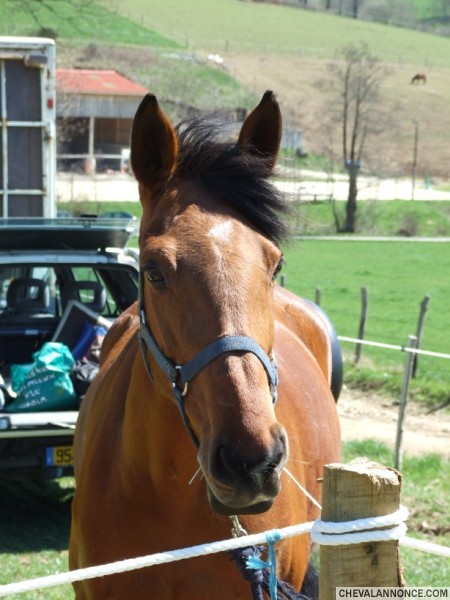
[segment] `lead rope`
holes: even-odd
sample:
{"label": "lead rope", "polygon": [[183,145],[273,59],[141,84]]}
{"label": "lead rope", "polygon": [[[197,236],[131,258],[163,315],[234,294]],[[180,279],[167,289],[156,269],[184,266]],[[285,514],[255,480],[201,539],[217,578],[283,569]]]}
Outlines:
{"label": "lead rope", "polygon": [[[264,600],[263,590],[269,594],[271,600],[307,600],[304,595],[295,591],[290,585],[277,579],[276,572],[276,562],[275,543],[280,540],[280,534],[275,530],[266,533],[266,537],[268,549],[268,556],[266,562],[260,558],[265,549],[263,545],[245,547],[229,551],[232,559],[236,564],[240,571],[244,579],[250,582],[252,596],[252,600]],[[236,538],[247,535],[246,531],[241,525],[237,516],[230,516],[233,525],[231,530],[232,536]]]}
{"label": "lead rope", "polygon": [[[250,570],[247,566],[247,560],[252,557],[259,556],[264,547],[260,546],[250,546],[248,547],[243,547],[228,551],[233,561],[234,560],[244,579],[250,582],[252,597],[253,600],[264,600],[262,588],[264,580],[264,573],[262,569]],[[242,537],[247,535],[247,531],[242,527],[237,516],[233,514],[230,518],[232,522],[232,526],[231,533],[234,538]]]}

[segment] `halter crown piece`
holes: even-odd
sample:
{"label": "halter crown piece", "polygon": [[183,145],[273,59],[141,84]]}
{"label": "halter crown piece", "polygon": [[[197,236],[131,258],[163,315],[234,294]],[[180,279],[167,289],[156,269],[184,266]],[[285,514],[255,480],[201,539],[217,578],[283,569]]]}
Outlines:
{"label": "halter crown piece", "polygon": [[261,347],[254,339],[247,336],[223,336],[213,341],[183,365],[177,365],[164,355],[153,336],[146,319],[143,301],[143,284],[141,275],[139,302],[140,321],[139,334],[139,339],[145,365],[148,375],[152,379],[151,370],[146,351],[149,351],[172,385],[173,393],[184,424],[195,446],[199,447],[199,442],[191,426],[185,410],[184,399],[187,393],[189,382],[207,365],[223,354],[237,352],[252,353],[260,360],[267,374],[272,396],[273,403],[276,404],[277,396],[278,374],[274,359],[269,357]]}

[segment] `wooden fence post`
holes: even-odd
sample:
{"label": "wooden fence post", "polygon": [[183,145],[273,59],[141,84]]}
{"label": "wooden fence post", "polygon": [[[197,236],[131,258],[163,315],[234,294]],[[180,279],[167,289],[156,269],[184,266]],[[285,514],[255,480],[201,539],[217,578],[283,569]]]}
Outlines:
{"label": "wooden fence post", "polygon": [[[431,297],[427,294],[423,299],[420,305],[420,310],[416,334],[417,340],[416,349],[420,347],[422,343],[423,331],[425,319],[426,314]],[[416,353],[414,356],[412,370],[412,377],[414,378],[416,377],[418,361],[418,356]]]}
{"label": "wooden fence post", "polygon": [[[397,424],[397,430],[395,447],[394,464],[396,469],[401,469],[402,465],[402,449],[403,427],[407,402],[409,395],[409,390],[415,353],[408,351],[406,356],[403,379],[402,387],[399,405],[399,414]],[[417,346],[417,338],[414,336],[409,336],[408,341],[407,350],[415,350]]]}
{"label": "wooden fence post", "polygon": [[[358,332],[357,339],[362,340],[364,339],[368,307],[368,292],[367,287],[361,287],[361,310],[359,326]],[[354,363],[357,365],[360,359],[362,351],[362,344],[356,344]]]}
{"label": "wooden fence post", "polygon": [[[394,469],[382,466],[365,458],[358,458],[346,465],[334,464],[326,465],[324,469],[322,500],[322,521],[339,522],[386,515],[397,511],[400,505],[401,474]],[[397,540],[384,542],[365,542],[356,544],[320,547],[320,567],[319,600],[336,600],[336,587],[404,587],[404,581],[400,569]]]}
{"label": "wooden fence post", "polygon": [[319,307],[321,304],[321,289],[320,287],[316,287],[315,294],[315,305],[316,303]]}

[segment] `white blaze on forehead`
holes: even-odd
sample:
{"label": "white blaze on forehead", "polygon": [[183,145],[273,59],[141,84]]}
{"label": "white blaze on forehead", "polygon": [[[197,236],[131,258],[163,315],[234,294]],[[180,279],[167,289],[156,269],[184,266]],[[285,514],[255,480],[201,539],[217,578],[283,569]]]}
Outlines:
{"label": "white blaze on forehead", "polygon": [[215,225],[209,230],[208,234],[218,243],[224,244],[228,243],[231,239],[233,228],[233,224],[231,220],[226,221],[222,222]]}

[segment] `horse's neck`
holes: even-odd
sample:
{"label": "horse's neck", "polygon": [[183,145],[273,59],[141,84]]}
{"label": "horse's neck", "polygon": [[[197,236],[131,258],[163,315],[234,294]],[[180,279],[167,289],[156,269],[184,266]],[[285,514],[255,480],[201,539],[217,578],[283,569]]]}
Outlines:
{"label": "horse's neck", "polygon": [[123,435],[124,450],[127,462],[126,468],[150,480],[155,488],[162,489],[169,485],[173,490],[179,486],[185,489],[198,467],[195,448],[184,426],[180,415],[171,394],[170,386],[162,384],[158,387],[149,377],[145,369],[139,349],[137,353],[131,377],[125,412]]}

